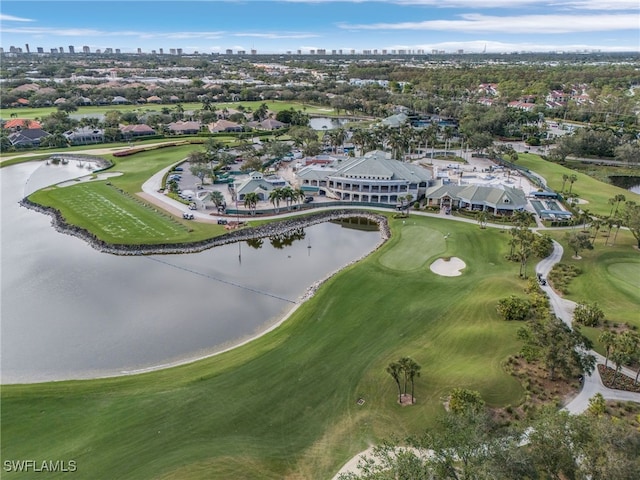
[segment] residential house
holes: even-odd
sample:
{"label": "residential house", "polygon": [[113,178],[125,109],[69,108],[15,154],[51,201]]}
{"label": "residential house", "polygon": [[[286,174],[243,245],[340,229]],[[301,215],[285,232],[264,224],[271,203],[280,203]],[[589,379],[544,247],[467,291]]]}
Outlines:
{"label": "residential house", "polygon": [[279,129],[284,127],[288,125],[284,123],[272,118],[268,118],[258,123],[258,128],[263,130],[267,130],[271,131]]}
{"label": "residential house", "polygon": [[149,97],[146,100],[147,103],[160,104],[162,103],[162,99],[159,96],[153,95]]}
{"label": "residential house", "polygon": [[120,130],[122,133],[124,138],[129,138],[145,136],[152,135],[156,134],[155,130],[149,126],[145,124],[136,124],[134,125],[124,125],[120,126]]}
{"label": "residential house", "polygon": [[167,125],[169,131],[173,134],[196,134],[200,131],[202,124],[198,121],[176,121],[178,122],[173,122]]}
{"label": "residential house", "polygon": [[27,129],[21,129],[10,134],[9,134],[8,138],[12,146],[20,148],[21,147],[27,148],[34,147],[38,147],[42,138],[49,136],[49,133],[39,128],[29,128]]}
{"label": "residential house", "polygon": [[111,101],[112,104],[119,105],[129,104],[130,103],[125,97],[119,96],[115,96]]}
{"label": "residential house", "polygon": [[88,126],[64,132],[63,134],[72,145],[80,145],[100,143],[104,142],[104,130]]}
{"label": "residential house", "polygon": [[208,126],[209,131],[213,133],[226,132],[242,132],[244,129],[243,125],[225,119],[221,119],[209,125]]}
{"label": "residential house", "polygon": [[9,120],[5,122],[2,128],[12,131],[18,131],[24,129],[39,129],[43,126],[37,121],[28,119],[15,118]]}
{"label": "residential house", "polygon": [[516,108],[525,111],[532,111],[536,106],[536,104],[527,102],[523,102],[518,100],[519,101],[513,101],[509,102],[507,106],[511,108]]}

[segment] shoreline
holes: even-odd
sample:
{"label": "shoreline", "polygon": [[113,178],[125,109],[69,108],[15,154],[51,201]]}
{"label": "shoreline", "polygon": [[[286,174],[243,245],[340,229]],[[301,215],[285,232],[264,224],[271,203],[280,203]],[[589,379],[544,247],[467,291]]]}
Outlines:
{"label": "shoreline", "polygon": [[324,283],[341,271],[360,261],[379,249],[391,237],[387,217],[367,211],[353,210],[344,210],[323,212],[303,217],[279,221],[257,227],[250,227],[222,235],[206,241],[186,244],[146,246],[142,245],[110,245],[98,239],[87,230],[67,224],[57,210],[36,204],[25,198],[20,202],[21,206],[51,216],[54,229],[59,232],[80,238],[99,251],[110,254],[130,256],[164,254],[183,254],[194,253],[226,244],[239,242],[254,238],[262,238],[285,233],[289,231],[329,221],[356,217],[365,218],[377,224],[380,239],[373,249],[313,282],[297,300],[291,308],[273,323],[265,322],[264,328],[252,334],[219,345],[218,349],[192,357],[187,357],[166,363],[128,370],[122,370],[109,373],[59,379],[10,382],[1,385],[28,385],[57,382],[107,379],[142,374],[190,364],[216,356],[246,345],[276,329],[291,317],[303,303],[312,298]]}

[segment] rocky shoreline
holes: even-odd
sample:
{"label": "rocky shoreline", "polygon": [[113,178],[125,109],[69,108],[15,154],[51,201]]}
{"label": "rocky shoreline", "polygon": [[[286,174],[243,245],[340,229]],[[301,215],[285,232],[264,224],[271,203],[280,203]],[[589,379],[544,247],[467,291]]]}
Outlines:
{"label": "rocky shoreline", "polygon": [[101,252],[117,255],[133,256],[140,255],[175,254],[194,253],[203,251],[214,247],[236,242],[285,234],[293,230],[329,221],[358,217],[367,219],[378,224],[381,237],[381,245],[391,236],[386,216],[363,210],[338,210],[319,213],[297,218],[287,219],[255,227],[249,227],[227,233],[217,237],[201,241],[169,244],[141,245],[111,244],[99,239],[93,234],[87,230],[67,223],[58,210],[40,205],[25,198],[19,202],[21,206],[48,215],[52,217],[52,225],[56,231],[82,239],[95,249]]}

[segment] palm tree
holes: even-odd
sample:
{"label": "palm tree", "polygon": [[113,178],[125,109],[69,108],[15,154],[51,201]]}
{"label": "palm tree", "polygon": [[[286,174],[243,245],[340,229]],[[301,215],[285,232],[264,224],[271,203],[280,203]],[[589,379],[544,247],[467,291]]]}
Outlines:
{"label": "palm tree", "polygon": [[616,216],[618,211],[619,206],[621,202],[625,202],[627,200],[626,199],[625,195],[621,194],[617,194],[614,198],[616,202],[615,211],[614,209],[613,215]]}
{"label": "palm tree", "polygon": [[364,148],[368,144],[367,137],[369,133],[362,129],[356,129],[351,136],[351,140],[356,147],[359,147],[359,152],[362,156],[365,152]]}
{"label": "palm tree", "polygon": [[295,200],[299,201],[297,202],[302,202],[306,197],[306,193],[300,188],[295,188],[297,189],[294,189]]}
{"label": "palm tree", "polygon": [[478,218],[478,223],[480,224],[480,228],[482,229],[486,228],[486,226],[488,218],[488,212],[484,209],[479,213]]}
{"label": "palm tree", "polygon": [[258,194],[254,192],[250,192],[245,195],[244,200],[244,206],[248,208],[251,212],[252,215],[255,215],[257,204],[259,200]]}
{"label": "palm tree", "polygon": [[281,188],[274,188],[269,194],[269,198],[270,202],[274,205],[276,215],[278,212],[279,214],[279,208],[280,202],[283,197],[283,189]]}
{"label": "palm tree", "polygon": [[414,390],[414,379],[420,375],[421,366],[411,359],[410,358],[406,368],[406,373],[408,377],[411,384],[411,398],[412,404],[415,403]]}
{"label": "palm tree", "polygon": [[289,186],[284,186],[286,187],[282,187],[281,192],[282,198],[284,198],[286,202],[287,208],[289,210],[291,209],[291,205],[295,198],[297,198],[297,195],[293,188]]}
{"label": "palm tree", "polygon": [[215,190],[216,191],[213,191],[208,195],[208,199],[213,202],[217,209],[220,210],[221,206],[224,205],[225,202],[223,194],[219,191]]}
{"label": "palm tree", "polygon": [[562,177],[562,185],[561,192],[564,192],[565,187],[567,180],[568,182],[569,176],[568,174],[567,174],[563,174]]}
{"label": "palm tree", "polygon": [[577,175],[573,174],[571,174],[568,180],[570,184],[568,193],[571,194],[572,190],[572,187],[575,181],[577,181]]}
{"label": "palm tree", "polygon": [[608,359],[610,354],[611,348],[616,342],[616,336],[613,332],[606,330],[598,337],[598,341],[604,346],[606,354],[605,359],[605,368],[607,368]]}
{"label": "palm tree", "polygon": [[398,401],[400,404],[402,397],[402,393],[400,381],[400,377],[402,370],[402,366],[397,362],[392,362],[387,366],[386,370],[392,377],[396,383],[399,392],[398,397]]}
{"label": "palm tree", "polygon": [[334,153],[337,153],[337,148],[343,145],[345,141],[347,136],[347,132],[343,128],[339,128],[329,132],[329,136],[331,144],[334,148]]}

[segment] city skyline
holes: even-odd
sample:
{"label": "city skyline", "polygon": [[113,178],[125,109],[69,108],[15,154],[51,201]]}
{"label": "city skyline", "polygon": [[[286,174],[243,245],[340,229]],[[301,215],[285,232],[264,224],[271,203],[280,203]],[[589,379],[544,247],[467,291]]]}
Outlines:
{"label": "city skyline", "polygon": [[6,53],[11,46],[25,50],[26,44],[35,53],[40,46],[45,54],[54,49],[69,52],[69,45],[81,53],[85,45],[92,51],[110,49],[124,53],[147,53],[182,49],[182,53],[223,53],[243,51],[261,54],[339,52],[347,53],[378,52],[443,52],[488,53],[574,51],[640,51],[640,6],[636,0],[617,0],[606,2],[591,0],[488,0],[481,2],[470,0],[387,0],[365,1],[292,0],[272,1],[155,1],[139,0],[130,2],[4,0],[0,12],[0,45]]}

